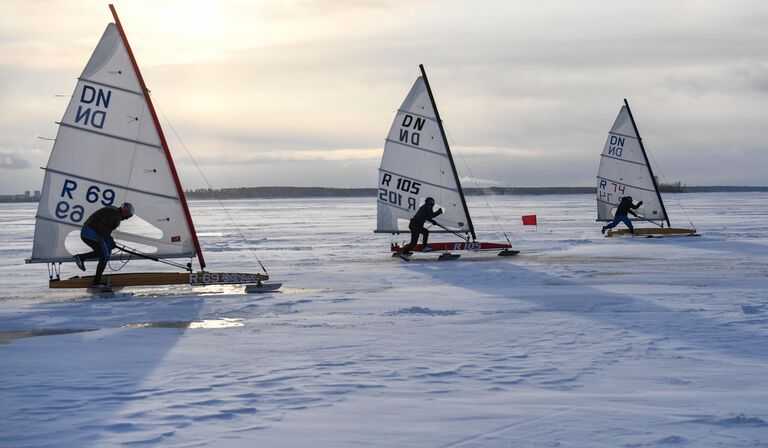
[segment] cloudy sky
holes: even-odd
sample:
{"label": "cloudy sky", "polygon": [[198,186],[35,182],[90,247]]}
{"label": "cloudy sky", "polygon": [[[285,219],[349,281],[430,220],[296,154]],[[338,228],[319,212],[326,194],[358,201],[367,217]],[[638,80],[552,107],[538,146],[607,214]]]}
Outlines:
{"label": "cloudy sky", "polygon": [[[762,0],[539,0],[420,1],[416,0],[324,0],[214,1],[116,0],[116,6],[160,115],[185,187],[204,187],[205,183],[181,144],[185,145],[214,187],[285,185],[355,187],[374,187],[383,143],[395,113],[424,62],[462,175],[484,184],[519,186],[594,186],[600,151],[624,97],[629,100],[647,147],[666,180],[693,185],[768,185],[768,145],[764,138],[768,122],[768,2]],[[111,17],[106,2],[79,0],[1,0],[0,5],[0,194],[39,189],[52,142],[41,138],[53,138],[77,79]]]}

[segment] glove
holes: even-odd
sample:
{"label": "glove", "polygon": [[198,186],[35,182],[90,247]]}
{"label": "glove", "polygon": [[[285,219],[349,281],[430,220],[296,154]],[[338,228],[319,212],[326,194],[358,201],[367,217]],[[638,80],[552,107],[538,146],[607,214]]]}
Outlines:
{"label": "glove", "polygon": [[105,239],[107,246],[110,251],[116,248],[116,244],[113,238],[110,236]]}
{"label": "glove", "polygon": [[639,201],[637,205],[639,206],[643,205],[643,201]]}
{"label": "glove", "polygon": [[438,210],[435,215],[436,216],[438,216],[442,214],[443,213],[443,209],[441,208],[442,209],[438,209]]}

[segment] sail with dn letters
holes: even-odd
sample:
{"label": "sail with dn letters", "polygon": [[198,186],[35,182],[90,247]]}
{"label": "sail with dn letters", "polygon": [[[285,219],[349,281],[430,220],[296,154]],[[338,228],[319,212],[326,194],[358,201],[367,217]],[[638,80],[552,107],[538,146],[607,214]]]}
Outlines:
{"label": "sail with dn letters", "polygon": [[[259,284],[270,277],[265,274],[205,272],[206,265],[187,203],[171,154],[146,86],[114,7],[110,5],[115,22],[109,23],[77,82],[73,95],[61,121],[45,172],[37,214],[32,255],[28,262],[49,264],[50,286],[54,288],[84,288],[90,285],[92,277],[60,278],[61,263],[73,262],[73,255],[84,248],[79,236],[83,223],[94,212],[104,207],[129,202],[135,206],[134,217],[123,222],[113,235],[125,261],[135,257],[183,268],[183,273],[162,272],[105,274],[104,278],[110,287],[171,284]],[[201,271],[192,272],[192,260],[196,257]],[[186,265],[168,259],[188,258]]]}
{"label": "sail with dn letters", "polygon": [[453,163],[450,151],[442,136],[435,109],[432,104],[423,75],[417,79],[398,111],[385,141],[384,152],[379,170],[379,199],[377,203],[377,232],[384,233],[408,232],[408,222],[421,204],[420,198],[432,197],[444,209],[440,218],[441,224],[453,231],[464,233],[473,232],[472,222],[464,201],[460,183],[454,174]]}
{"label": "sail with dn letters", "polygon": [[[597,177],[597,221],[612,221],[617,207],[622,197],[629,196],[636,202],[642,201],[643,205],[635,211],[638,221],[654,224],[659,228],[636,228],[635,232],[640,235],[665,234],[695,234],[695,229],[672,229],[670,221],[644,146],[627,100],[626,99],[610,131],[602,152]],[[627,230],[609,230],[607,236],[626,234]]]}
{"label": "sail with dn letters", "polygon": [[71,261],[72,254],[66,247],[67,237],[77,242],[81,226],[90,214],[102,207],[129,202],[136,205],[135,217],[123,224],[113,235],[118,240],[140,244],[157,258],[188,258],[197,254],[204,268],[204,262],[184,196],[160,126],[155,122],[149,101],[116,25],[110,22],[77,83],[72,98],[60,123],[58,133],[47,165],[37,214],[32,262],[54,262]]}
{"label": "sail with dn letters", "polygon": [[[420,65],[421,75],[416,80],[397,112],[386,139],[378,176],[377,220],[376,233],[389,233],[395,235],[409,232],[409,221],[424,203],[426,198],[431,197],[444,212],[435,219],[437,224],[430,229],[430,233],[452,234],[463,240],[455,242],[433,242],[428,245],[432,250],[448,252],[452,250],[502,250],[502,255],[513,255],[519,252],[509,250],[512,244],[477,242],[475,229],[467,206],[463,191],[435,101],[424,68]],[[391,250],[396,253],[402,252],[402,246],[393,243]],[[413,249],[421,250],[421,244]]]}

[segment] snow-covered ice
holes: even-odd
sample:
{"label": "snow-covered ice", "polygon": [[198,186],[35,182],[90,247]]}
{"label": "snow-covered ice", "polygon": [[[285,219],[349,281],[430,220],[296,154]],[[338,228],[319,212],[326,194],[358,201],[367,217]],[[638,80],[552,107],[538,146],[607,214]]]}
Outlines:
{"label": "snow-covered ice", "polygon": [[[172,287],[136,289],[129,301],[91,300],[80,292],[47,290],[47,268],[23,263],[30,254],[36,204],[0,204],[0,447],[194,446],[335,447],[569,447],[768,446],[768,195],[759,193],[665,195],[674,225],[685,226],[689,215],[703,236],[654,239],[601,237],[592,195],[469,197],[469,203],[481,240],[504,241],[499,228],[507,229],[520,256],[471,255],[445,262],[415,260],[409,263],[388,257],[389,236],[374,234],[375,202],[368,199],[311,199],[227,201],[227,208],[275,281],[285,282],[281,293],[246,296],[241,288],[189,289]],[[210,270],[260,270],[246,244],[216,202],[190,203]],[[521,226],[520,215],[538,214],[539,228]],[[134,261],[123,269],[155,269],[154,265]],[[76,275],[74,265],[67,265],[63,274]]]}

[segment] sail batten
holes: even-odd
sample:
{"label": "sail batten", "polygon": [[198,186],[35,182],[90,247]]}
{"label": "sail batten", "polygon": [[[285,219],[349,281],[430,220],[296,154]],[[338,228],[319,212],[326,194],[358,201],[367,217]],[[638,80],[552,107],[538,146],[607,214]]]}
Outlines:
{"label": "sail batten", "polygon": [[[178,253],[174,252],[164,253],[160,252],[156,253],[152,253],[151,256],[156,258],[163,259],[187,259],[191,258],[195,256],[195,252],[193,251],[187,253]],[[41,259],[30,257],[26,262],[31,264],[46,263],[64,263],[72,261],[70,256],[63,256],[61,257],[57,257]]]}
{"label": "sail batten", "polygon": [[[398,176],[404,179],[408,179],[413,181],[417,181],[417,179],[411,178],[405,175],[392,171],[384,170],[380,168],[379,171],[387,173],[393,175]],[[427,182],[423,181],[419,181],[419,182],[439,188],[446,189],[452,191],[458,192],[458,190],[449,186],[434,184]]]}
{"label": "sail batten", "polygon": [[442,153],[425,148],[419,147],[419,146],[401,142],[389,139],[385,139],[385,142],[396,145],[407,147],[432,154],[441,157],[448,158],[447,154]]}
{"label": "sail batten", "polygon": [[[629,184],[625,184],[628,186],[636,189],[643,190],[650,192],[655,192],[655,189],[643,187],[636,186]],[[615,179],[605,178],[598,176],[598,179],[603,180],[605,180],[611,182],[616,182],[619,180]]]}
{"label": "sail batten", "polygon": [[81,77],[77,77],[78,81],[82,81],[88,83],[89,83],[122,91],[122,92],[131,93],[140,96],[144,95],[139,91],[129,89],[125,88],[115,85],[97,81]]}
{"label": "sail batten", "polygon": [[611,156],[603,154],[602,156],[601,154],[601,158],[612,159],[621,161],[624,163],[628,163],[635,164],[643,166],[647,166],[646,165],[645,163],[628,160],[622,159],[618,157]]}
{"label": "sail batten", "polygon": [[632,135],[624,134],[612,131],[610,133],[616,136],[628,138],[630,139],[639,141],[640,140],[638,136]]}
{"label": "sail batten", "polygon": [[58,122],[59,126],[63,126],[68,128],[77,130],[85,132],[89,132],[101,136],[113,139],[120,140],[130,143],[146,146],[162,150],[162,146],[155,144],[147,142],[132,139],[94,130],[66,123]]}
{"label": "sail batten", "polygon": [[179,201],[178,197],[163,194],[150,191],[143,190],[122,185],[115,184],[105,181],[86,177],[70,172],[65,172],[45,167],[43,170],[54,173],[87,181],[109,186],[120,188],[138,193],[165,198],[170,200]]}
{"label": "sail batten", "polygon": [[430,117],[425,115],[421,115],[417,113],[411,111],[407,111],[399,109],[396,111],[399,112],[407,113],[414,116],[437,122],[437,119],[434,117]]}

